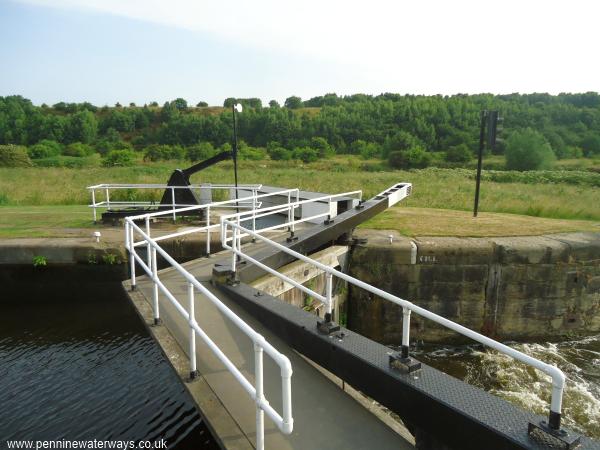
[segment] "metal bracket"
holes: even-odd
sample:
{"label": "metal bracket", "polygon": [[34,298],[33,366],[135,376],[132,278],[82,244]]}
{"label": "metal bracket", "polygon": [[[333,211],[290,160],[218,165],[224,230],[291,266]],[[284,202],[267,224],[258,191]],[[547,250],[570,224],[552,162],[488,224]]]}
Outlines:
{"label": "metal bracket", "polygon": [[329,225],[334,223],[334,219],[328,218],[330,219],[326,219],[324,222],[325,225]]}
{"label": "metal bracket", "polygon": [[286,240],[288,243],[293,242],[298,240],[298,236],[295,236],[294,232],[291,232],[290,236],[286,238]]}
{"label": "metal bracket", "polygon": [[[577,447],[580,443],[581,439],[581,435],[569,434],[565,429],[552,429],[547,422],[543,420],[536,424],[531,422],[528,425],[528,435],[531,437],[534,432],[538,431],[538,435],[537,439],[534,435],[533,439],[546,441],[551,440],[554,445],[559,444],[566,450],[571,450]],[[543,436],[539,436],[540,432]]]}
{"label": "metal bracket", "polygon": [[340,326],[336,323],[333,321],[329,321],[323,320],[317,322],[317,328],[320,333],[328,335],[340,330]]}
{"label": "metal bracket", "polygon": [[398,370],[404,373],[412,373],[421,369],[421,363],[418,361],[410,357],[405,357],[399,352],[389,353],[389,364],[392,369]]}
{"label": "metal bracket", "polygon": [[161,318],[154,318],[153,322],[154,326],[159,326],[163,324],[161,323],[163,323]]}

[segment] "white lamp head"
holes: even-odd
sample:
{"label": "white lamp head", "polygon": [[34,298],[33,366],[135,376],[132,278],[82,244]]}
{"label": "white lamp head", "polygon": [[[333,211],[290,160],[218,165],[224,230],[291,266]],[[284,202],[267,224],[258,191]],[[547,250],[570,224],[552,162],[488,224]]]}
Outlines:
{"label": "white lamp head", "polygon": [[241,103],[236,103],[234,107],[237,112],[240,113],[242,112],[243,108]]}

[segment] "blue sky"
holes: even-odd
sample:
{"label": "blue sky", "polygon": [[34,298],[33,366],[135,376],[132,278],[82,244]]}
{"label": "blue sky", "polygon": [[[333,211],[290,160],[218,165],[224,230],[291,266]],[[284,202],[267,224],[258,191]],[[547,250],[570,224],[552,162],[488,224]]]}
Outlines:
{"label": "blue sky", "polygon": [[[419,2],[372,0],[368,2],[255,0],[251,2],[236,0],[221,4],[196,0],[0,0],[0,95],[21,94],[38,104],[89,101],[95,104],[163,102],[181,96],[193,104],[201,99],[217,106],[227,96],[284,100],[290,94],[306,98],[331,92],[342,94],[391,92],[435,94],[451,94],[461,92],[551,92],[600,90],[596,44],[596,7],[594,2],[526,2],[506,0],[498,10],[483,11],[480,2],[427,0]],[[494,54],[484,58],[485,49],[493,48]]]}

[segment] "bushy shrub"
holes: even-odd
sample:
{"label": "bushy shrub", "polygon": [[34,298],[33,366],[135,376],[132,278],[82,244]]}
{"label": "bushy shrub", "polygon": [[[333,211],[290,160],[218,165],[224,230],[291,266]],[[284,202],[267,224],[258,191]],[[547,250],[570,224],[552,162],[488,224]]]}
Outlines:
{"label": "bushy shrub", "polygon": [[320,158],[328,158],[334,155],[335,151],[325,138],[321,137],[312,137],[310,143],[310,147],[317,150]]}
{"label": "bushy shrub", "polygon": [[45,158],[56,156],[61,153],[62,147],[58,142],[50,140],[42,140],[27,149],[29,157],[32,159],[36,159]]}
{"label": "bushy shrub", "polygon": [[421,148],[425,146],[422,141],[410,133],[400,129],[397,133],[390,137],[386,137],[383,146],[383,156],[388,157],[391,152],[400,151],[407,151],[416,148]]}
{"label": "bushy shrub", "polygon": [[186,152],[186,159],[187,159],[193,162],[207,160],[218,153],[210,142],[203,142],[198,144],[187,147]]}
{"label": "bushy shrub", "polygon": [[582,139],[581,145],[583,152],[586,157],[592,157],[600,155],[600,136],[595,134],[589,133]]}
{"label": "bushy shrub", "polygon": [[276,147],[269,147],[267,148],[267,152],[269,156],[272,160],[290,160],[292,157],[292,151],[288,150],[283,147],[279,146],[274,146]]}
{"label": "bushy shrub", "polygon": [[318,150],[308,147],[298,147],[293,150],[292,154],[292,158],[300,160],[306,163],[317,161],[319,158],[319,154]]}
{"label": "bushy shrub", "polygon": [[388,159],[389,165],[393,168],[401,169],[422,168],[428,167],[431,163],[431,155],[425,151],[422,147],[416,147],[403,151],[394,151],[389,154]]}
{"label": "bushy shrub", "polygon": [[133,150],[133,146],[129,143],[121,140],[113,141],[106,139],[104,139],[99,141],[95,144],[95,148],[97,152],[104,156],[105,155],[112,150]]}
{"label": "bushy shrub", "polygon": [[267,153],[265,149],[261,148],[257,148],[248,146],[243,146],[245,147],[240,148],[238,154],[238,159],[255,160],[262,160],[267,159]]}
{"label": "bushy shrub", "polygon": [[25,147],[9,144],[7,145],[0,145],[0,167],[29,167],[33,165],[28,155],[27,151]]}
{"label": "bushy shrub", "polygon": [[561,147],[558,147],[558,151],[556,148],[552,147],[552,149],[556,155],[557,159],[573,159],[582,158],[584,155],[582,149],[578,147],[574,146],[565,146]]}
{"label": "bushy shrub", "polygon": [[186,154],[185,150],[181,146],[158,145],[154,144],[147,148],[144,154],[144,161],[177,160],[181,160],[185,158]]}
{"label": "bushy shrub", "polygon": [[105,167],[124,166],[129,166],[133,165],[136,156],[134,152],[130,150],[111,150],[104,159],[103,164]]}
{"label": "bushy shrub", "polygon": [[40,167],[56,167],[75,168],[94,167],[99,165],[101,158],[98,153],[84,157],[78,157],[58,155],[47,158],[43,158],[35,160],[34,161],[35,166]]}
{"label": "bushy shrub", "polygon": [[528,128],[520,131],[516,131],[508,138],[505,152],[507,169],[523,171],[528,170],[536,170],[547,169],[552,165],[556,158],[549,144],[544,137],[537,131]]}
{"label": "bushy shrub", "polygon": [[88,145],[80,142],[76,142],[68,145],[63,151],[63,155],[67,156],[80,157],[90,156],[93,152],[93,148]]}
{"label": "bushy shrub", "polygon": [[461,145],[454,146],[448,149],[446,153],[446,161],[452,162],[463,163],[468,162],[472,159],[473,155],[471,151],[466,144],[459,144]]}
{"label": "bushy shrub", "polygon": [[367,142],[363,140],[355,140],[348,148],[350,154],[360,155],[365,160],[369,159],[378,158],[381,156],[382,149],[380,145],[376,143],[371,142]]}

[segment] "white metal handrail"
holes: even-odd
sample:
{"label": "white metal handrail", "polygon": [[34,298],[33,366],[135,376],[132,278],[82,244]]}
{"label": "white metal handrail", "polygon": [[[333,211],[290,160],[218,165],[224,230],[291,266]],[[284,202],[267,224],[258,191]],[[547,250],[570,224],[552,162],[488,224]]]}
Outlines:
{"label": "white metal handrail", "polygon": [[[171,194],[171,201],[168,206],[174,209],[181,206],[194,206],[185,204],[177,204],[175,200],[175,191],[181,189],[204,190],[223,190],[236,188],[235,184],[214,184],[208,183],[199,185],[179,186],[173,186],[166,184],[156,184],[150,183],[142,184],[104,183],[93,185],[86,188],[91,193],[91,204],[87,206],[93,209],[93,214],[94,222],[97,222],[97,209],[110,209],[111,207],[144,206],[156,204],[148,201],[115,201],[110,199],[110,190],[135,189],[161,189],[170,190]],[[262,187],[262,184],[243,184],[237,186],[237,190],[252,190],[252,195],[256,195],[258,190]],[[104,191],[104,201],[96,201],[96,190]]]}
{"label": "white metal handrail", "polygon": [[[160,211],[133,216],[127,218],[132,221],[144,220],[146,227],[146,235],[151,236],[150,219],[166,215],[175,215],[184,212],[205,210],[205,215],[206,225],[200,227],[196,227],[152,238],[156,241],[159,241],[196,233],[206,232],[206,255],[209,256],[211,252],[211,230],[220,227],[220,223],[211,224],[211,210],[218,208],[236,207],[247,204],[251,208],[251,212],[255,214],[257,210],[261,207],[264,200],[269,197],[280,196],[287,196],[288,205],[291,203],[291,197],[294,193],[297,198],[299,190],[296,188],[292,189],[285,189],[258,195],[254,193],[251,196],[199,205],[190,206],[173,210]],[[145,240],[133,243],[134,247],[147,245]],[[257,223],[254,219],[251,223],[254,231]]]}
{"label": "white metal handrail", "polygon": [[[333,202],[335,198],[357,196],[359,201],[362,200],[362,190],[357,190],[343,193],[327,195],[310,199],[302,200],[298,200],[282,205],[277,205],[270,207],[260,209],[260,213],[256,215],[256,211],[247,211],[221,216],[221,241],[228,241],[233,238],[227,238],[225,228],[223,225],[225,221],[234,221],[239,224],[248,220],[250,215],[253,218],[259,218],[284,212],[287,212],[288,220],[283,223],[274,225],[270,227],[261,228],[260,232],[271,231],[280,228],[289,228],[293,234],[295,230],[295,225],[306,222],[325,217],[331,220],[336,217],[336,213],[332,207]],[[295,219],[295,210],[300,206],[312,203],[321,203],[326,202],[329,204],[327,212],[317,214],[307,217],[299,219]],[[238,240],[248,235],[240,233],[236,236]],[[252,231],[256,232],[254,226]]]}
{"label": "white metal handrail", "polygon": [[[566,377],[558,367],[548,364],[447,319],[401,298],[366,283],[301,254],[258,233],[240,225],[239,220],[242,213],[228,217],[221,217],[221,226],[222,246],[232,252],[232,272],[236,272],[236,261],[238,257],[253,263],[287,283],[318,299],[325,304],[330,318],[334,305],[334,300],[332,296],[332,280],[334,276],[402,307],[403,311],[402,356],[408,359],[410,340],[410,316],[412,312],[430,320],[517,360],[540,370],[552,378],[552,389],[549,425],[555,429],[560,429],[560,423],[562,400]],[[324,296],[265,265],[243,252],[238,236],[242,234],[261,241],[304,262],[311,264],[326,273],[326,287]],[[231,227],[232,239],[226,239],[227,233],[227,227]],[[232,245],[227,245],[230,240]]]}
{"label": "white metal handrail", "polygon": [[[153,315],[155,324],[160,324],[159,289],[187,321],[190,331],[189,342],[190,374],[192,378],[197,374],[196,359],[196,334],[201,339],[232,374],[256,404],[256,449],[264,450],[264,413],[266,412],[269,417],[284,434],[291,434],[293,427],[291,387],[292,368],[289,359],[277,350],[258,333],[239,317],[178,263],[130,218],[125,218],[125,243],[130,255],[130,265],[132,290],[136,287],[135,262],[139,264],[153,282]],[[237,327],[253,341],[255,357],[255,379],[253,385],[220,349],[198,324],[195,318],[194,295],[196,290],[213,303],[221,313],[237,326]],[[282,411],[281,415],[271,406],[264,395],[263,352],[267,353],[280,368],[281,374],[282,402]],[[157,252],[188,282],[188,311],[183,307],[160,279],[157,268]],[[147,244],[149,257],[147,263],[136,253],[134,245],[134,233],[139,234]]]}

